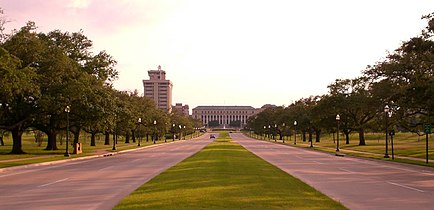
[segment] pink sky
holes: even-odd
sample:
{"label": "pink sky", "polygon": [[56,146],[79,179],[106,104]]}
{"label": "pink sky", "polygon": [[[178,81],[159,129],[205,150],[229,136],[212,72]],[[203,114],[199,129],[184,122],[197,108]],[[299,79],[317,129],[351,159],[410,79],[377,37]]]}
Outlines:
{"label": "pink sky", "polygon": [[327,93],[327,85],[339,78],[352,78],[360,75],[361,70],[386,56],[386,51],[391,51],[397,48],[401,42],[417,35],[426,23],[419,18],[423,15],[434,12],[434,0],[367,0],[363,1],[331,0],[327,1],[317,0],[296,1],[274,0],[74,0],[0,0],[0,5],[9,21],[8,30],[21,27],[29,20],[35,21],[40,31],[46,32],[56,29],[73,32],[83,29],[85,35],[94,42],[95,53],[104,49],[117,60],[120,79],[114,83],[117,89],[143,91],[141,79],[147,79],[147,70],[154,69],[160,64],[167,73],[167,77],[174,82],[174,102],[189,104],[192,108],[199,105],[248,105],[259,107],[267,103],[279,105],[287,105],[300,98]]}

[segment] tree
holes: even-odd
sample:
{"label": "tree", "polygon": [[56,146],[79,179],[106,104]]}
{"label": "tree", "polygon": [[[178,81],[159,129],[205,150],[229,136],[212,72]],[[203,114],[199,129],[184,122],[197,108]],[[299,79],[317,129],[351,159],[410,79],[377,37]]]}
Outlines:
{"label": "tree", "polygon": [[[91,134],[91,141],[90,146],[96,146],[96,135],[99,133],[103,133],[110,128],[107,127],[111,124],[110,118],[113,114],[111,110],[113,110],[115,106],[113,102],[113,89],[108,86],[93,85],[91,88],[92,92],[91,97],[86,97],[86,105],[83,110],[80,110],[80,115],[83,122],[82,124],[83,130]],[[109,144],[109,142],[106,143]]]}
{"label": "tree", "polygon": [[433,39],[434,31],[434,13],[421,17],[427,20],[428,26],[422,31],[420,35],[412,38],[409,41],[403,42],[401,46],[392,53],[390,53],[384,61],[378,62],[375,66],[370,66],[363,72],[365,76],[375,82],[374,88],[375,92],[382,100],[386,104],[391,104],[392,102],[400,107],[399,111],[394,113],[398,115],[397,119],[400,126],[417,133],[422,124],[429,122],[433,122],[432,118],[434,109],[434,43]]}
{"label": "tree", "polygon": [[218,127],[220,125],[219,121],[215,120],[211,120],[213,121],[209,121],[208,124],[209,127]]}
{"label": "tree", "polygon": [[[330,93],[332,97],[335,97],[335,100],[340,102],[338,106],[339,113],[341,114],[341,119],[345,120],[349,120],[351,125],[353,125],[359,133],[359,145],[366,145],[364,134],[365,132],[365,128],[371,120],[373,120],[382,109],[381,100],[370,92],[371,85],[368,79],[363,77],[352,79],[336,80],[334,84],[329,85]],[[349,128],[342,128],[346,130]]]}
{"label": "tree", "polygon": [[12,132],[13,140],[13,147],[11,153],[14,154],[20,154],[24,153],[21,144],[21,137],[24,131],[30,124],[33,120],[33,115],[37,105],[36,99],[39,97],[40,93],[37,85],[35,82],[37,76],[33,68],[27,67],[22,68],[22,63],[19,58],[12,55],[4,48],[0,48],[0,129],[4,129]]}
{"label": "tree", "polygon": [[0,43],[3,43],[7,38],[8,36],[9,35],[4,32],[6,23],[10,22],[9,21],[4,15],[3,17],[4,12],[2,8],[0,8],[0,16],[1,14],[0,19]]}
{"label": "tree", "polygon": [[3,139],[4,137],[5,131],[1,129],[0,130],[0,146],[4,146],[5,144]]}
{"label": "tree", "polygon": [[[114,68],[116,61],[109,55],[103,51],[94,56],[90,50],[92,47],[92,42],[81,32],[72,33],[55,30],[46,35],[42,34],[40,36],[55,49],[59,49],[64,56],[67,56],[74,65],[74,71],[72,75],[68,74],[62,74],[71,76],[63,78],[67,81],[63,81],[63,84],[67,84],[64,90],[63,96],[67,96],[67,103],[76,109],[71,111],[71,117],[72,121],[71,130],[74,134],[74,143],[78,143],[81,128],[82,129],[90,124],[98,124],[105,121],[108,115],[104,108],[101,104],[108,106],[109,102],[104,102],[105,98],[100,97],[99,93],[108,96],[105,92],[105,86],[110,86],[112,81],[117,78],[117,72]],[[93,134],[91,138],[95,139],[95,134],[101,130],[92,130]],[[46,95],[52,95],[51,93]]]}
{"label": "tree", "polygon": [[[47,133],[48,139],[47,150],[56,150],[56,134],[66,128],[65,106],[69,105],[71,109],[71,130],[74,134],[74,142],[78,142],[80,131],[84,126],[100,121],[105,121],[107,111],[98,112],[105,108],[99,104],[108,104],[97,94],[104,93],[105,86],[111,89],[111,82],[117,78],[117,72],[114,68],[116,62],[110,55],[103,51],[94,56],[90,51],[92,42],[80,32],[74,33],[54,31],[47,34],[34,32],[36,28],[34,22],[30,22],[24,27],[9,36],[2,46],[13,55],[21,60],[21,65],[33,69],[36,74],[32,81],[39,86],[33,87],[33,91],[39,91],[38,97],[30,97],[36,106],[24,115],[30,119],[38,119],[29,121],[28,125],[22,126],[21,131],[30,125]],[[6,105],[11,109],[11,103],[1,103]]]}
{"label": "tree", "polygon": [[309,135],[309,141],[313,140],[312,139],[313,126],[312,111],[313,106],[318,102],[317,96],[312,96],[308,98],[303,98],[291,104],[289,108],[291,109],[294,114],[293,115],[298,124],[297,125],[297,129],[302,132],[302,139],[304,143],[306,140],[306,133],[310,134]]}

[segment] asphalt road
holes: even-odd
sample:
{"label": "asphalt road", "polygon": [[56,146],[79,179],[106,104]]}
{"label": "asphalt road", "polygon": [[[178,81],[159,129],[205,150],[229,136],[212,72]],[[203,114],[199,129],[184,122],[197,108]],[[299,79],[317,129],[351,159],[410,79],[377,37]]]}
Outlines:
{"label": "asphalt road", "polygon": [[95,209],[112,209],[120,200],[140,186],[165,170],[197,152],[210,143],[209,133],[197,139],[185,141],[177,141],[167,144],[159,144],[153,147],[138,150],[110,156],[69,162],[47,166],[40,166],[20,167],[0,172],[0,209]]}
{"label": "asphalt road", "polygon": [[391,163],[391,162],[350,157],[339,157],[334,155],[302,148],[298,148],[280,144],[250,139],[239,133],[233,133],[231,136],[233,140],[263,159],[280,168],[284,171],[294,176],[332,198],[340,202],[350,209],[383,209],[381,210],[390,209],[396,210],[401,209],[434,209],[434,170],[433,168],[403,164]]}

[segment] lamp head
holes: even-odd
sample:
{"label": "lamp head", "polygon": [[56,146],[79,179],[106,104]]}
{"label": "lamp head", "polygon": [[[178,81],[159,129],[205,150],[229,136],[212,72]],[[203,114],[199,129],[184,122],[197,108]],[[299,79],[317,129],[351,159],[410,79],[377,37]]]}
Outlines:
{"label": "lamp head", "polygon": [[389,112],[390,109],[388,105],[387,104],[384,108],[384,112],[386,113]]}

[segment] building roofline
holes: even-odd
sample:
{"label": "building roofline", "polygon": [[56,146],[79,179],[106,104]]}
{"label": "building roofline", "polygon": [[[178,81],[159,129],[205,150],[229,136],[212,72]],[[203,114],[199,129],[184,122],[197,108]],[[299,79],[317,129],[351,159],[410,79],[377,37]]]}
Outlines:
{"label": "building roofline", "polygon": [[250,106],[198,106],[194,108],[193,109],[193,110],[202,109],[255,109],[254,107]]}

